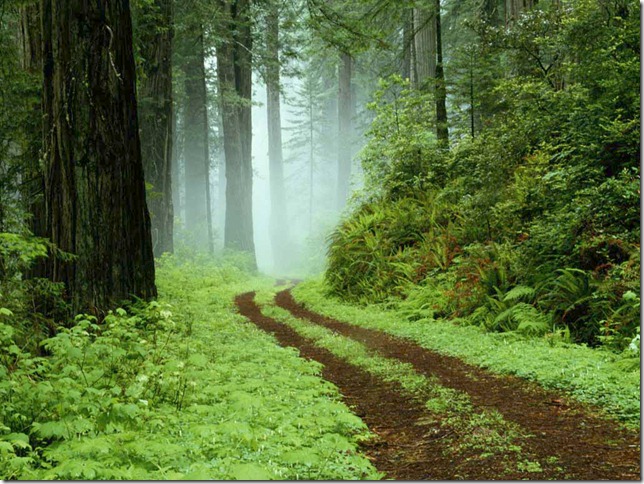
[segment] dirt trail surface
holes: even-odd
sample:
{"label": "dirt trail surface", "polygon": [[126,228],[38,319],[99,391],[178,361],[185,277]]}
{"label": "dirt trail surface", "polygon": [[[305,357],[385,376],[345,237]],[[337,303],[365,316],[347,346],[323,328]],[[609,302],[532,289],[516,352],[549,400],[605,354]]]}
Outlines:
{"label": "dirt trail surface", "polygon": [[485,479],[485,475],[497,478],[514,479],[527,478],[528,474],[504,474],[502,462],[486,461],[486,469],[482,469],[479,462],[467,455],[445,455],[442,451],[441,438],[444,431],[437,423],[429,424],[423,423],[428,415],[423,405],[407,396],[399,385],[382,381],[336,357],[328,351],[318,347],[283,323],[263,315],[254,300],[254,292],[238,295],[235,300],[239,312],[261,329],[274,335],[281,345],[297,348],[303,357],[323,363],[322,377],[339,387],[344,400],[379,438],[363,445],[363,450],[378,470],[385,473],[387,478],[399,480],[424,480]]}
{"label": "dirt trail surface", "polygon": [[[277,294],[275,300],[278,306],[288,310],[296,317],[308,320],[356,340],[384,356],[410,363],[419,373],[436,376],[444,386],[468,393],[474,406],[497,409],[508,420],[517,423],[533,435],[529,447],[543,455],[553,455],[559,458],[558,465],[565,470],[565,479],[588,480],[640,480],[640,442],[638,433],[624,430],[614,423],[593,415],[593,410],[533,384],[515,377],[494,375],[478,367],[464,363],[457,358],[443,355],[421,347],[412,341],[396,337],[386,333],[341,322],[310,311],[295,301],[288,289]],[[500,477],[488,474],[487,479]]]}

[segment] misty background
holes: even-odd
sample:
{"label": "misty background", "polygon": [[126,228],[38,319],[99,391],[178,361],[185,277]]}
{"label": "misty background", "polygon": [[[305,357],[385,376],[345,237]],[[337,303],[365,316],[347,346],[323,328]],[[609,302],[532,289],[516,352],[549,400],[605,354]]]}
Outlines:
{"label": "misty background", "polygon": [[[260,75],[253,74],[252,113],[253,219],[253,228],[257,266],[262,273],[279,276],[291,276],[315,274],[323,271],[326,257],[326,237],[339,220],[345,207],[339,208],[336,197],[338,174],[337,147],[338,132],[337,109],[337,82],[333,66],[329,72],[326,89],[321,84],[322,79],[315,76],[317,68],[302,64],[303,75],[295,77],[282,77],[281,113],[285,200],[290,244],[279,249],[290,263],[283,268],[276,263],[269,230],[271,209],[269,174],[267,99],[266,87]],[[223,251],[226,202],[225,164],[216,78],[216,59],[211,56],[206,59],[207,70],[210,159],[209,176],[214,249]],[[185,176],[186,156],[181,138],[186,130],[178,129],[176,135],[178,176],[175,182],[175,242],[178,250],[206,250],[185,227],[186,193],[192,189]],[[368,111],[359,111],[353,117],[353,130],[349,137],[352,156],[352,166],[350,180],[350,195],[362,186],[361,170],[357,157],[365,141],[364,133],[369,117]],[[178,105],[177,122],[180,126],[184,113]],[[355,97],[359,90],[354,84],[351,88]]]}

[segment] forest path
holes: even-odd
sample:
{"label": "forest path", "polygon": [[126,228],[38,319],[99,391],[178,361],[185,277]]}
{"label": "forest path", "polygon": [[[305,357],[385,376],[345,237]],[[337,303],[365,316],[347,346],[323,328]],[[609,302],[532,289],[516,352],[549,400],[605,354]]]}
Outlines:
{"label": "forest path", "polygon": [[[303,357],[316,360],[324,365],[322,376],[338,386],[346,402],[379,438],[364,445],[364,450],[378,470],[385,472],[387,477],[402,480],[437,479],[584,479],[639,480],[640,467],[639,434],[621,429],[615,424],[594,415],[592,409],[569,400],[518,378],[494,375],[453,357],[442,355],[421,347],[414,343],[385,333],[338,321],[310,311],[295,301],[288,289],[275,295],[275,304],[299,319],[327,328],[337,334],[359,342],[375,354],[411,365],[418,374],[438,379],[443,386],[467,394],[476,411],[496,410],[508,421],[518,424],[525,431],[520,453],[527,462],[539,462],[539,474],[528,465],[509,465],[508,461],[517,458],[494,454],[482,457],[481,448],[449,445],[449,439],[459,440],[464,429],[454,428],[450,419],[439,420],[418,399],[411,396],[396,382],[385,381],[342,359],[299,334],[285,323],[264,315],[254,300],[254,292],[237,296],[236,303],[240,312],[260,328],[273,334],[281,345],[298,348]],[[482,428],[483,434],[491,430]]]}

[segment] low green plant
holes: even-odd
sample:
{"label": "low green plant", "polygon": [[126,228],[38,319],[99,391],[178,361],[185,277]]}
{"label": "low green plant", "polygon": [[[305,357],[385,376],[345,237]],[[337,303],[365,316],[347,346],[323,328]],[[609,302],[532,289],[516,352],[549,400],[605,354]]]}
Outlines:
{"label": "low green plant", "polygon": [[440,384],[436,378],[418,374],[411,365],[378,355],[360,343],[321,326],[294,317],[287,311],[271,304],[269,294],[265,293],[257,299],[264,303],[262,310],[263,314],[276,319],[294,329],[297,333],[337,356],[385,381],[396,382],[409,394],[422,401],[431,414],[418,423],[438,423],[450,437],[444,439],[446,454],[454,455],[467,450],[476,450],[480,460],[493,456],[504,456],[509,467],[517,466],[516,460],[524,455],[521,443],[527,436],[519,426],[505,420],[499,412],[474,408],[468,395]]}
{"label": "low green plant", "polygon": [[[512,374],[537,382],[545,387],[563,391],[578,400],[592,404],[604,409],[608,415],[617,418],[629,426],[640,427],[640,382],[639,365],[632,364],[635,357],[639,362],[639,355],[632,350],[619,353],[600,348],[590,348],[584,345],[570,344],[566,329],[558,330],[545,338],[526,338],[513,333],[490,333],[477,326],[458,324],[448,321],[429,318],[409,320],[401,310],[374,305],[358,307],[327,296],[323,280],[311,280],[300,284],[293,289],[293,294],[296,299],[317,312],[354,324],[380,330],[415,341],[422,346],[439,352],[459,357],[463,360],[501,374]],[[633,346],[639,347],[637,339]]]}
{"label": "low green plant", "polygon": [[249,275],[238,260],[212,261],[177,260],[166,255],[158,268],[159,301],[115,310],[100,324],[91,316],[78,316],[70,328],[61,327],[56,335],[42,342],[48,356],[33,356],[16,344],[10,309],[0,310],[0,476],[4,479],[125,479],[129,480],[188,479],[339,479],[376,478],[381,476],[357,450],[357,442],[369,436],[366,426],[341,403],[337,389],[319,377],[320,365],[299,358],[297,352],[277,346],[273,339],[233,312],[233,295],[255,288],[272,286],[272,281]]}

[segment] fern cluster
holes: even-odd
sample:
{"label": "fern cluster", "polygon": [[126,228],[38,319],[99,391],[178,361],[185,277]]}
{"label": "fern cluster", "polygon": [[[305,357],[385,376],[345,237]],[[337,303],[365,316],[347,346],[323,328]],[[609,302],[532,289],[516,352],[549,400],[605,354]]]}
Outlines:
{"label": "fern cluster", "polygon": [[349,479],[378,477],[375,469],[356,450],[357,441],[367,435],[365,425],[340,402],[337,389],[319,378],[319,365],[300,359],[296,352],[276,346],[271,338],[232,312],[232,297],[253,285],[272,285],[272,281],[251,278],[236,262],[205,263],[201,260],[180,264],[164,258],[158,272],[162,295],[159,302],[115,310],[99,325],[93,317],[79,316],[71,328],[60,328],[57,335],[42,342],[46,356],[33,356],[16,344],[10,310],[0,311],[0,476],[4,479],[124,479],[147,480],[170,479]]}

